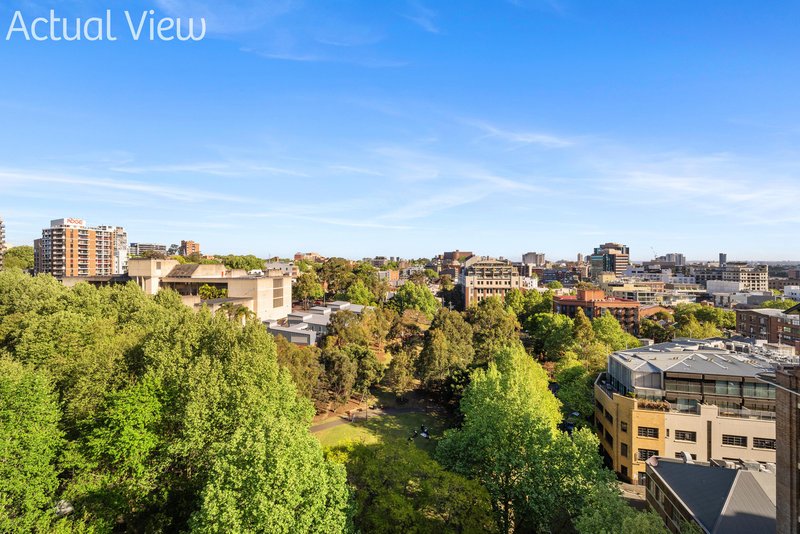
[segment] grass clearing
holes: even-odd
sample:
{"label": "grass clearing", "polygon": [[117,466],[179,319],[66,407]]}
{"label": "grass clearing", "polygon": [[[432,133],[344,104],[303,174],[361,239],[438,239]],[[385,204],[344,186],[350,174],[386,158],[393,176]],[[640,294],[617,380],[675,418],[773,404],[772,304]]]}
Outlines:
{"label": "grass clearing", "polygon": [[356,422],[340,425],[314,434],[324,447],[333,447],[350,441],[361,442],[368,444],[383,442],[390,440],[407,440],[416,431],[420,431],[422,424],[428,428],[431,439],[425,439],[418,436],[414,439],[414,445],[432,455],[437,443],[446,427],[442,417],[434,413],[408,412],[402,412],[378,416],[374,416],[367,420],[360,419]]}

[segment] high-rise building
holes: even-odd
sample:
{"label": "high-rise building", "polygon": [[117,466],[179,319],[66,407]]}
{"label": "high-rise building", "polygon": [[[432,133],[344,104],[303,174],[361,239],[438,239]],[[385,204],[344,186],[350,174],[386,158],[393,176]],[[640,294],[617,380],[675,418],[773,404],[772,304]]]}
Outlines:
{"label": "high-rise building", "polygon": [[595,248],[593,254],[589,257],[590,269],[590,277],[595,278],[604,272],[612,272],[619,276],[623,274],[630,264],[630,254],[628,246],[615,243],[606,243]]}
{"label": "high-rise building", "polygon": [[494,259],[489,257],[471,256],[464,263],[459,276],[459,282],[463,288],[464,302],[465,308],[477,303],[486,298],[496,296],[503,299],[507,293],[513,289],[522,289],[522,277],[510,261],[503,259]]}
{"label": "high-rise building", "polygon": [[127,271],[127,264],[129,256],[129,246],[126,232],[123,227],[105,226],[101,226],[97,228],[99,230],[113,233],[114,243],[114,255],[113,253],[114,266],[112,275],[124,275]]}
{"label": "high-rise building", "polygon": [[6,248],[5,231],[5,226],[2,217],[0,217],[0,270],[2,270],[4,266],[4,257]]}
{"label": "high-rise building", "polygon": [[666,262],[674,264],[677,267],[685,266],[686,264],[685,256],[680,253],[668,253],[665,257]]}
{"label": "high-rise building", "polygon": [[526,265],[530,265],[536,267],[542,267],[546,266],[545,253],[529,252],[522,255],[522,263]]}
{"label": "high-rise building", "polygon": [[182,240],[180,245],[179,254],[182,256],[190,256],[196,254],[200,255],[200,244],[196,242],[189,240]]}
{"label": "high-rise building", "polygon": [[725,253],[719,253],[719,265],[722,266],[726,265],[727,263],[727,254]]}
{"label": "high-rise building", "polygon": [[116,227],[88,227],[83,219],[67,218],[51,221],[51,226],[42,230],[42,237],[34,241],[35,272],[50,274],[58,278],[73,277],[108,276],[115,274],[115,255]]}

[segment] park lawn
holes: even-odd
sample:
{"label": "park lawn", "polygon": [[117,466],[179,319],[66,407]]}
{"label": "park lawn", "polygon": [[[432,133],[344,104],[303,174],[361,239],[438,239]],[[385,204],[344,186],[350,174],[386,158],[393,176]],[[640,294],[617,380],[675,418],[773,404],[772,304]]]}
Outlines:
{"label": "park lawn", "polygon": [[418,448],[432,454],[438,441],[442,436],[445,426],[443,419],[434,413],[406,412],[372,417],[368,420],[361,420],[322,431],[314,434],[324,447],[334,447],[352,441],[370,444],[392,440],[402,440],[407,441],[413,434],[415,430],[420,431],[421,425],[426,425],[432,438],[427,440],[417,436],[413,441]]}

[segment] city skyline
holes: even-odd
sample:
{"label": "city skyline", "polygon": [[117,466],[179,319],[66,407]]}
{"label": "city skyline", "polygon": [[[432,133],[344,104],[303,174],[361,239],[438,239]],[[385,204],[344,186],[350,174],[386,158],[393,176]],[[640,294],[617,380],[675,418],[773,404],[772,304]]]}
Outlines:
{"label": "city skyline", "polygon": [[[517,0],[449,6],[430,2],[393,2],[360,9],[356,4],[282,1],[273,4],[160,0],[125,2],[125,8],[151,8],[166,16],[207,16],[209,35],[200,43],[1,43],[0,59],[10,72],[26,70],[0,86],[0,105],[6,127],[0,135],[0,206],[10,244],[30,244],[53,218],[77,216],[93,224],[125,226],[131,241],[166,243],[189,238],[201,241],[205,252],[288,256],[301,249],[354,258],[378,255],[421,256],[456,247],[492,256],[516,257],[530,247],[555,258],[571,258],[611,239],[629,245],[635,261],[676,251],[691,259],[713,259],[723,250],[733,260],[792,261],[798,254],[786,250],[800,221],[796,113],[791,90],[799,78],[792,60],[798,50],[792,22],[800,6],[665,6]],[[60,3],[63,15],[85,16],[106,8],[94,1]],[[3,21],[23,5],[30,17],[50,9],[14,2],[0,8]]]}

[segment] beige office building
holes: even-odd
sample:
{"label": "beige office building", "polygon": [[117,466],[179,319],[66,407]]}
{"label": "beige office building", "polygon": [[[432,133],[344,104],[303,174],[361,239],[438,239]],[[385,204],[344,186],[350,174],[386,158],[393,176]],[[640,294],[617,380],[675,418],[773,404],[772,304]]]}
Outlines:
{"label": "beige office building", "polygon": [[[148,294],[155,294],[161,289],[171,289],[180,294],[184,303],[189,306],[199,308],[205,305],[214,312],[228,304],[245,306],[254,313],[260,321],[279,320],[285,318],[291,313],[291,275],[278,270],[266,270],[263,275],[249,275],[245,270],[230,270],[221,264],[179,264],[176,260],[143,259],[131,259],[128,263],[128,276],[134,281]],[[224,297],[208,300],[201,300],[200,289],[204,285],[226,292]]]}

